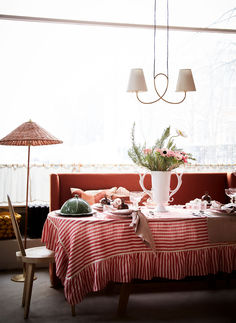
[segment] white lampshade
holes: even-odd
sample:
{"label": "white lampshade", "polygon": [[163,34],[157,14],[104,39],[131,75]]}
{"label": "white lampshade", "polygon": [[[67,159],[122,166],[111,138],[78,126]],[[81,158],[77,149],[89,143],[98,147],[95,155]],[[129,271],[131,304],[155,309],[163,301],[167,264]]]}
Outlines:
{"label": "white lampshade", "polygon": [[139,91],[143,92],[147,91],[147,88],[143,71],[142,69],[131,69],[130,74],[129,81],[128,85],[127,92],[139,92]]}
{"label": "white lampshade", "polygon": [[176,92],[181,92],[196,91],[195,84],[194,85],[194,80],[193,78],[191,69],[180,69],[176,88]]}

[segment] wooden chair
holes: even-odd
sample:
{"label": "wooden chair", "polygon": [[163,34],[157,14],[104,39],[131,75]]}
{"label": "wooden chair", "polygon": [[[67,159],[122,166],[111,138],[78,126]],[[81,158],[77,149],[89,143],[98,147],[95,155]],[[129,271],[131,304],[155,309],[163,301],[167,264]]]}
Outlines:
{"label": "wooden chair", "polygon": [[9,196],[7,196],[9,209],[12,223],[14,231],[20,251],[16,251],[16,256],[21,259],[25,268],[24,274],[25,276],[23,293],[22,300],[22,305],[24,308],[24,318],[27,319],[28,317],[30,305],[32,290],[34,273],[35,269],[36,264],[54,263],[54,251],[49,250],[44,246],[37,247],[24,249],[23,243],[18,224],[15,215],[13,207]]}

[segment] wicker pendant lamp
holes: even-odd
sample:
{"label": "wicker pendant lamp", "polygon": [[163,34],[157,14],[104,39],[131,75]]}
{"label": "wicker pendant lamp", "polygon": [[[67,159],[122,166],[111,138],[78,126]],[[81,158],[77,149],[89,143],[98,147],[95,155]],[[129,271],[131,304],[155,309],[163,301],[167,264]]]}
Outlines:
{"label": "wicker pendant lamp", "polygon": [[62,141],[57,139],[40,126],[30,120],[30,121],[24,123],[18,127],[9,134],[0,140],[0,144],[3,145],[24,146],[28,146],[28,152],[27,175],[26,199],[25,223],[24,236],[24,247],[26,248],[27,235],[28,215],[28,201],[29,183],[30,161],[30,147],[33,146],[49,145],[62,143]]}

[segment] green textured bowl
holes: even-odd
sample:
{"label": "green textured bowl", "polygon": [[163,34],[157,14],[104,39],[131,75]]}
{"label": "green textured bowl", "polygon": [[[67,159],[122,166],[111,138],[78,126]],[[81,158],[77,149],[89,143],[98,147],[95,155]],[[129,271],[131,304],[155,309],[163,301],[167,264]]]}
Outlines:
{"label": "green textured bowl", "polygon": [[89,216],[93,214],[93,213],[91,206],[83,199],[78,197],[78,196],[74,196],[76,197],[70,199],[65,202],[61,208],[60,213],[61,215],[68,216]]}

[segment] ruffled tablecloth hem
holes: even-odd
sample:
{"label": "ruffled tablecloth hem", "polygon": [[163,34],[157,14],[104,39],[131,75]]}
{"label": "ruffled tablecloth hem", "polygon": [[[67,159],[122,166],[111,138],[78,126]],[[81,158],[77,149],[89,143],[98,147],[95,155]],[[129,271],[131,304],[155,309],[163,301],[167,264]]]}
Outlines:
{"label": "ruffled tablecloth hem", "polygon": [[[105,288],[109,281],[126,283],[130,282],[134,279],[150,280],[155,277],[175,280],[179,280],[189,276],[203,276],[220,272],[230,273],[236,269],[236,244],[224,244],[205,248],[197,250],[191,250],[175,252],[157,252],[156,254],[144,252],[133,254],[124,254],[90,264],[77,273],[70,277],[65,277],[67,264],[66,259],[66,255],[60,257],[60,265],[57,264],[58,259],[56,259],[57,269],[57,276],[63,281],[65,296],[68,302],[73,305],[81,302],[86,295],[91,292],[95,292]],[[59,244],[56,248],[60,248],[60,254],[63,255],[63,249]]]}

